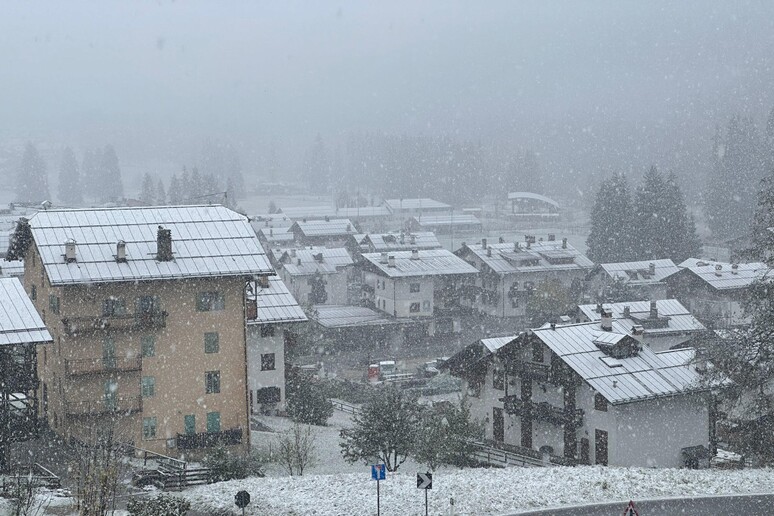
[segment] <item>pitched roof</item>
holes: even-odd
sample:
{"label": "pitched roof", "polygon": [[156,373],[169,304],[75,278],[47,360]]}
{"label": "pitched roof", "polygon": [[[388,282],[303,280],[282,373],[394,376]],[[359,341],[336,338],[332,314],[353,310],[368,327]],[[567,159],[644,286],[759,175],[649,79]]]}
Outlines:
{"label": "pitched roof", "polygon": [[365,206],[367,207],[339,208],[334,215],[338,217],[355,218],[356,219],[360,217],[389,217],[391,214],[390,210],[384,206]]}
{"label": "pitched roof", "polygon": [[287,288],[283,281],[278,276],[269,276],[268,281],[268,287],[264,288],[257,282],[251,282],[254,292],[248,295],[248,299],[255,299],[257,307],[257,318],[248,320],[248,324],[260,324],[294,322],[300,322],[308,320],[303,311]]}
{"label": "pitched roof", "polygon": [[280,209],[282,215],[288,218],[296,220],[303,219],[324,219],[327,217],[336,217],[336,210],[334,207],[326,205],[322,205],[320,206],[310,206],[288,207],[284,207]]}
{"label": "pitched roof", "polygon": [[322,326],[326,328],[336,328],[366,326],[377,326],[401,324],[397,320],[386,317],[385,315],[366,307],[345,305],[314,305],[311,317]]}
{"label": "pitched roof", "polygon": [[297,221],[291,226],[290,231],[295,233],[297,231],[303,235],[308,237],[313,236],[317,237],[334,236],[346,236],[357,232],[352,222],[348,219],[333,219],[329,220],[325,220]]}
{"label": "pitched roof", "polygon": [[[245,276],[275,273],[269,262],[245,216],[218,205],[202,206],[183,206],[40,211],[29,219],[29,226],[48,277],[53,285],[88,283],[177,279],[202,277]],[[172,230],[173,261],[156,261],[158,226]],[[64,259],[65,243],[69,238],[76,241],[76,261],[68,264]],[[127,262],[120,263],[115,260],[116,245],[121,239],[126,243]]]}
{"label": "pitched roof", "polygon": [[[466,249],[473,253],[494,272],[502,274],[545,271],[554,270],[587,270],[593,268],[593,262],[571,245],[564,246],[562,241],[541,241],[531,244],[528,249],[526,242],[512,243],[498,243],[488,244],[486,248],[479,244],[465,245],[462,249],[457,251],[458,255]],[[491,254],[487,251],[491,247]]]}
{"label": "pitched roof", "polygon": [[[301,276],[308,275],[312,275],[316,273],[325,274],[334,274],[339,272],[341,268],[353,265],[354,262],[346,249],[341,248],[309,247],[307,248],[285,250],[279,258],[283,268],[288,274]],[[322,261],[317,260],[322,254]]]}
{"label": "pitched roof", "polygon": [[374,269],[383,275],[391,278],[445,275],[470,274],[477,274],[477,270],[466,262],[462,260],[446,249],[418,250],[418,259],[412,259],[413,251],[399,251],[387,253],[394,258],[394,266],[390,266],[388,260],[383,263],[382,253],[366,253],[361,256]]}
{"label": "pitched roof", "polygon": [[540,194],[529,192],[512,192],[508,193],[508,200],[523,199],[527,199],[538,200],[552,205],[557,208],[559,208],[559,204],[554,200]]}
{"label": "pitched roof", "polygon": [[[637,301],[614,303],[606,303],[602,306],[612,313],[614,331],[626,333],[635,325],[643,325],[645,333],[654,335],[659,334],[695,332],[706,330],[705,326],[700,322],[676,299],[655,300],[658,316],[663,320],[664,325],[660,327],[650,327],[642,322],[650,317],[650,301]],[[590,321],[600,321],[601,317],[596,304],[587,304],[577,307]],[[629,308],[629,317],[624,317],[624,309]]]}
{"label": "pitched roof", "polygon": [[393,233],[372,233],[365,236],[364,240],[360,242],[360,245],[367,246],[368,250],[375,252],[419,249],[437,249],[442,247],[435,234],[428,231],[429,232]]}
{"label": "pitched roof", "polygon": [[429,198],[408,198],[406,199],[388,199],[384,201],[384,205],[392,212],[419,210],[450,210],[452,206]]}
{"label": "pitched roof", "polygon": [[43,321],[17,278],[0,278],[0,345],[26,344],[52,342],[53,340]]}
{"label": "pitched roof", "polygon": [[[657,260],[653,260],[610,263],[600,264],[601,269],[613,279],[621,280],[630,285],[650,284],[660,282],[680,270],[671,259],[661,259]],[[650,264],[654,265],[653,274],[650,273]]]}
{"label": "pitched roof", "polygon": [[532,334],[539,339],[596,391],[613,404],[618,404],[708,390],[692,362],[694,350],[690,348],[655,353],[645,345],[636,356],[617,359],[606,354],[594,343],[603,337],[619,336],[624,339],[624,334],[603,331],[597,322],[533,329]]}
{"label": "pitched roof", "polygon": [[680,268],[685,269],[715,290],[722,290],[742,288],[746,288],[754,282],[763,278],[770,269],[765,263],[757,262],[733,264],[729,263],[690,258],[679,264]]}
{"label": "pitched roof", "polygon": [[412,217],[412,221],[418,225],[424,227],[447,226],[480,226],[481,224],[480,220],[473,215],[469,214],[441,214],[439,215],[423,215],[420,217]]}

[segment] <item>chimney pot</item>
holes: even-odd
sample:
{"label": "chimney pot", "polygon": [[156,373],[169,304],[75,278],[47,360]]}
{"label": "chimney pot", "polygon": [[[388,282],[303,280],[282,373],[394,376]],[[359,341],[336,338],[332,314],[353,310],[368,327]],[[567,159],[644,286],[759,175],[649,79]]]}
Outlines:
{"label": "chimney pot", "polygon": [[395,256],[393,255],[389,255],[388,258],[388,267],[394,268],[395,266]]}
{"label": "chimney pot", "polygon": [[386,252],[382,252],[381,255],[380,259],[380,263],[384,264],[388,263],[388,255]]}
{"label": "chimney pot", "polygon": [[548,241],[555,241],[556,239],[556,235],[554,234],[548,234]]}
{"label": "chimney pot", "polygon": [[651,276],[655,274],[655,263],[651,262],[649,264],[649,273]]}
{"label": "chimney pot", "polygon": [[65,245],[65,263],[72,263],[77,261],[76,254],[76,241],[71,238],[66,240]]}
{"label": "chimney pot", "polygon": [[487,240],[486,238],[482,238],[481,240],[481,244],[482,248],[486,249],[487,247]]}
{"label": "chimney pot", "polygon": [[485,249],[487,249],[486,253],[488,258],[492,256],[492,250],[491,246],[489,246]]}
{"label": "chimney pot", "polygon": [[120,263],[124,263],[127,261],[126,252],[126,244],[124,240],[119,240],[116,245],[116,262]]}
{"label": "chimney pot", "polygon": [[612,331],[612,312],[608,310],[604,309],[601,313],[601,326],[602,330],[607,331]]}
{"label": "chimney pot", "polygon": [[157,235],[157,253],[156,260],[162,262],[173,260],[171,229],[166,229],[159,225]]}
{"label": "chimney pot", "polygon": [[626,318],[630,317],[630,307],[628,306],[624,306],[623,311],[623,316]]}
{"label": "chimney pot", "polygon": [[501,235],[498,239],[498,243],[502,244],[503,243],[506,241],[504,239]]}
{"label": "chimney pot", "polygon": [[346,227],[346,232],[350,232],[352,231],[352,227],[351,224],[348,223]]}
{"label": "chimney pot", "polygon": [[414,248],[416,249],[412,249],[411,259],[414,260],[419,260],[419,253],[418,249]]}
{"label": "chimney pot", "polygon": [[567,239],[566,237],[562,239],[562,248],[565,249],[567,248]]}
{"label": "chimney pot", "polygon": [[301,259],[302,258],[297,258],[297,265],[300,266],[302,262]]}
{"label": "chimney pot", "polygon": [[658,311],[657,302],[655,301],[651,301],[650,304],[650,318],[653,319],[657,319],[658,317]]}

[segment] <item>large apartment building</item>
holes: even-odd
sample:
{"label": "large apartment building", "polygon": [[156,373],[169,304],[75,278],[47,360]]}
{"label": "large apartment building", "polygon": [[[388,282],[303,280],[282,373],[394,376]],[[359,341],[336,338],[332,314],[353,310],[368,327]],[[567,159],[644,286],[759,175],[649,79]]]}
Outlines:
{"label": "large apartment building", "polygon": [[20,224],[11,247],[12,254],[25,259],[24,287],[53,337],[53,343],[38,346],[38,372],[44,394],[39,414],[56,433],[84,440],[93,427],[114,424],[119,439],[154,452],[176,454],[211,446],[218,442],[247,447],[249,442],[245,287],[253,278],[275,274],[246,218],[221,206],[181,206],[173,207],[41,211]]}

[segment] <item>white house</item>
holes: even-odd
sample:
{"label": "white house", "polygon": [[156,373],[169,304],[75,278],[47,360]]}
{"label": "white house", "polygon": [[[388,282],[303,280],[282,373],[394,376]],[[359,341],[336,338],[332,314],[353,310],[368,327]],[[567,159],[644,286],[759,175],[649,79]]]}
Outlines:
{"label": "white house", "polygon": [[579,305],[579,315],[582,322],[596,322],[601,321],[604,311],[612,315],[614,332],[626,333],[636,326],[641,326],[643,330],[643,341],[654,351],[661,351],[690,345],[692,340],[706,332],[705,326],[697,319],[676,299],[652,301],[640,301],[613,303]]}
{"label": "white house", "polygon": [[294,235],[295,242],[300,245],[322,245],[330,247],[340,247],[345,245],[351,235],[359,233],[354,224],[348,219],[336,219],[326,218],[322,220],[303,220],[294,222],[288,231]]}
{"label": "white house", "polygon": [[272,276],[251,281],[246,288],[247,331],[247,373],[249,394],[250,413],[277,413],[285,410],[285,350],[288,326],[294,323],[305,322],[307,318],[280,278]]}
{"label": "white house", "polygon": [[308,304],[330,304],[339,305],[348,303],[348,286],[351,280],[353,261],[346,249],[340,248],[309,247],[308,248],[285,250],[279,260],[280,264],[279,274],[287,287],[299,303]]}
{"label": "white house", "polygon": [[714,404],[711,393],[693,363],[694,349],[688,348],[655,353],[641,342],[642,332],[620,333],[613,330],[612,318],[608,317],[603,322],[581,323],[562,326],[550,325],[511,337],[485,340],[458,353],[445,366],[455,375],[462,377],[471,403],[471,413],[484,422],[487,438],[512,451],[528,455],[543,454],[558,464],[596,464],[616,466],[667,467],[695,466],[706,461],[714,447]]}
{"label": "white house", "polygon": [[654,300],[667,299],[667,286],[666,279],[680,270],[671,259],[660,259],[658,260],[609,263],[596,265],[587,277],[588,292],[595,300],[608,300],[612,284],[619,283],[627,288],[631,300]]}

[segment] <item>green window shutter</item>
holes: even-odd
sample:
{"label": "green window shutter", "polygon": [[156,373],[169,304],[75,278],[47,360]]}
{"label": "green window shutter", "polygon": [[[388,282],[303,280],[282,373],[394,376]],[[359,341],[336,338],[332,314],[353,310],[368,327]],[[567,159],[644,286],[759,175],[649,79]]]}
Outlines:
{"label": "green window shutter", "polygon": [[219,352],[219,334],[216,332],[208,332],[204,334],[205,353],[215,353]]}
{"label": "green window shutter", "polygon": [[143,336],[141,339],[142,354],[143,358],[155,356],[155,336]]}
{"label": "green window shutter", "polygon": [[207,415],[207,432],[220,432],[220,412],[208,412]]}
{"label": "green window shutter", "polygon": [[192,435],[196,433],[195,415],[184,415],[184,426],[186,435]]}

